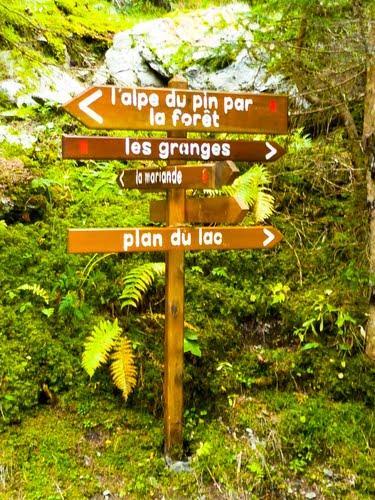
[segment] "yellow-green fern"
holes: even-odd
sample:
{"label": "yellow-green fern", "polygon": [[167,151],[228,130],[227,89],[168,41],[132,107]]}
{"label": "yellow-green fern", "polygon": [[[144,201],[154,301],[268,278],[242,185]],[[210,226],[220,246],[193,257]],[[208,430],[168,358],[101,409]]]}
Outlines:
{"label": "yellow-green fern", "polygon": [[40,298],[46,303],[44,304],[49,304],[49,297],[48,292],[37,284],[30,285],[28,284],[23,284],[17,288],[18,290],[27,291]]}
{"label": "yellow-green fern", "polygon": [[136,384],[136,371],[131,343],[127,338],[122,338],[115,351],[111,357],[113,361],[111,365],[110,369],[114,384],[121,390],[125,401]]}
{"label": "yellow-green fern", "polygon": [[130,306],[137,307],[143,296],[150,287],[157,276],[165,274],[165,263],[161,262],[157,262],[155,263],[146,263],[134,268],[126,275],[124,280],[125,286],[120,297],[122,303],[121,307]]}
{"label": "yellow-green fern", "polygon": [[236,196],[242,199],[249,207],[252,218],[254,223],[261,222],[268,218],[273,213],[274,199],[266,186],[271,182],[267,171],[265,167],[261,165],[255,165],[234,181],[232,185],[228,186],[223,186],[222,190],[217,190],[211,191],[214,195],[223,193],[229,196]]}
{"label": "yellow-green fern", "polygon": [[99,325],[95,326],[91,334],[86,340],[82,357],[82,366],[89,375],[91,377],[99,366],[108,360],[110,352],[116,344],[117,341],[121,333],[121,328],[119,327],[117,319],[112,323],[109,321],[101,321]]}

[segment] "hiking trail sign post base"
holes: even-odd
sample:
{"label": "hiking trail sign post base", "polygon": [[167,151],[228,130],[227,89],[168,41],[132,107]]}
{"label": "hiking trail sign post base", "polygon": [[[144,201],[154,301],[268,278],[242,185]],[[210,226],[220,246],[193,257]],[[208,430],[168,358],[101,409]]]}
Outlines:
{"label": "hiking trail sign post base", "polygon": [[[186,131],[287,134],[287,97],[264,94],[232,93],[188,90],[186,80],[175,76],[165,89],[124,88],[112,86],[92,87],[65,104],[63,108],[90,128],[108,129],[155,130],[168,131],[167,138],[130,138],[83,136],[62,136],[62,157],[72,159],[167,160],[167,167],[122,170],[116,178],[120,188],[154,191],[167,190],[167,201],[153,201],[150,206],[150,220],[166,223],[166,227],[85,229],[69,229],[68,234],[68,253],[166,252],[166,285],[164,363],[164,453],[173,459],[180,459],[182,453],[183,417],[184,265],[184,252],[192,250],[267,249],[276,245],[283,238],[278,230],[270,226],[241,227],[223,226],[186,227],[186,223],[239,223],[249,210],[241,200],[235,197],[201,198],[186,198],[186,189],[218,189],[234,181],[240,173],[232,160],[263,162],[275,161],[285,153],[284,149],[272,141],[218,140],[191,139],[186,137]],[[199,165],[186,165],[191,160],[207,162]]]}

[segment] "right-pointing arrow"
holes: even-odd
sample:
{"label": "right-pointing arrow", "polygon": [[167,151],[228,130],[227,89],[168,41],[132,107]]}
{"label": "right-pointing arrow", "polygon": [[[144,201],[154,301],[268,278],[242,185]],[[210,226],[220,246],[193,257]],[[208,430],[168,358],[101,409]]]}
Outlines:
{"label": "right-pointing arrow", "polygon": [[275,238],[275,234],[268,229],[267,228],[263,228],[263,233],[265,234],[266,238],[263,242],[263,246],[265,247],[269,245]]}
{"label": "right-pointing arrow", "polygon": [[89,106],[100,98],[102,97],[103,93],[101,89],[98,89],[80,102],[79,101],[78,107],[91,118],[95,121],[100,124],[103,124],[103,117],[91,109]]}
{"label": "right-pointing arrow", "polygon": [[270,160],[276,153],[277,155],[277,149],[274,147],[273,147],[271,143],[267,142],[265,143],[268,150],[268,152],[265,156],[266,161],[267,160]]}

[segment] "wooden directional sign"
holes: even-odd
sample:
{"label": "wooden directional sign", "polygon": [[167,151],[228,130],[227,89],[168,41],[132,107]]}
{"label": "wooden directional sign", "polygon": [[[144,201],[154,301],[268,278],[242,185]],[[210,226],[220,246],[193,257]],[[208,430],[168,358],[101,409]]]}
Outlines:
{"label": "wooden directional sign", "polygon": [[188,251],[193,250],[219,250],[240,249],[271,248],[281,240],[282,236],[278,230],[270,226],[238,227],[199,227],[195,228],[177,227],[149,228],[73,229],[68,230],[68,253],[94,253],[158,251],[166,251],[176,249]]}
{"label": "wooden directional sign", "polygon": [[90,88],[64,105],[64,109],[90,128],[110,129],[153,130],[172,130],[212,132],[261,133],[287,134],[287,96],[233,92],[232,93],[165,88],[128,88],[112,86],[99,86]]}
{"label": "wooden directional sign", "polygon": [[[248,212],[248,205],[239,198],[233,197],[222,197],[212,198],[187,198],[185,206],[185,222],[190,223],[220,223],[237,224],[241,222]],[[154,222],[166,222],[166,202],[162,200],[154,200],[150,202],[150,219]]]}
{"label": "wooden directional sign", "polygon": [[194,160],[203,161],[230,160],[236,161],[267,162],[275,161],[285,154],[285,150],[278,144],[272,141],[219,140],[155,138],[123,138],[88,136],[62,136],[62,155],[63,159],[132,160],[140,159],[153,160],[183,160],[187,161]]}
{"label": "wooden directional sign", "polygon": [[124,189],[132,188],[152,190],[162,190],[172,188],[195,189],[216,189],[232,183],[235,178],[239,175],[239,171],[235,164],[230,161],[191,166],[185,165],[155,169],[142,168],[144,169],[123,170],[118,176],[117,181],[119,186]]}

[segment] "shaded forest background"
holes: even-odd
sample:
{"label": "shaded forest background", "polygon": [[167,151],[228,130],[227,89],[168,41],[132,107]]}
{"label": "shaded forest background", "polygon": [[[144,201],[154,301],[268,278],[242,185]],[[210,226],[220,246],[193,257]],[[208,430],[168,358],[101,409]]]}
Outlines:
{"label": "shaded forest background", "polygon": [[[135,307],[123,303],[128,275],[147,264],[163,261],[163,255],[72,256],[66,252],[66,234],[69,227],[145,226],[149,224],[148,201],[157,195],[119,191],[115,176],[124,167],[121,162],[61,161],[61,135],[91,133],[49,101],[16,108],[0,93],[0,122],[26,132],[38,128],[38,140],[30,149],[4,141],[0,142],[0,195],[12,200],[12,209],[0,212],[0,283],[1,287],[0,346],[0,453],[0,496],[7,498],[199,497],[222,498],[368,498],[374,497],[374,364],[364,355],[372,292],[373,256],[372,243],[374,120],[368,95],[373,95],[374,11],[373,2],[341,0],[329,1],[252,1],[251,19],[260,24],[253,43],[269,54],[268,71],[285,75],[297,90],[290,98],[290,135],[276,138],[288,154],[268,167],[263,188],[274,197],[274,212],[268,221],[284,235],[284,241],[272,251],[195,252],[186,254],[185,451],[192,471],[179,473],[165,466],[163,457],[162,400],[164,304],[164,281],[162,273],[153,273],[152,284]],[[212,5],[208,2],[75,2],[68,0],[6,3],[0,0],[0,49],[16,56],[26,81],[35,70],[48,63],[94,72],[110,45],[114,34],[143,20]],[[80,364],[86,339],[95,328],[116,322],[130,341],[137,370],[137,385],[125,404],[104,366],[90,379]],[[9,78],[7,65],[0,61],[0,79]],[[243,174],[253,166],[237,164]],[[373,347],[366,341],[370,358]]]}

